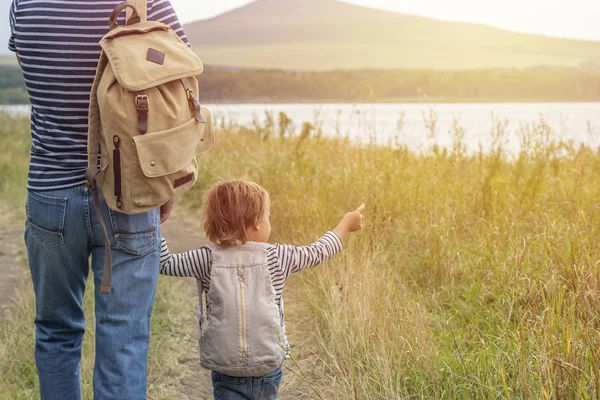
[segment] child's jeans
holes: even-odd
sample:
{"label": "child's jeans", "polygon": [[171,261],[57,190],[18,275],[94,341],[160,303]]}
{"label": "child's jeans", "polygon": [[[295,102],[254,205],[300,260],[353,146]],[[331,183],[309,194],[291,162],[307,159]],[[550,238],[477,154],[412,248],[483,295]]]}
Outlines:
{"label": "child's jeans", "polygon": [[212,376],[214,395],[215,400],[273,400],[277,399],[280,384],[282,376],[282,369],[280,366],[277,370],[267,375],[260,377],[233,377],[213,371]]}

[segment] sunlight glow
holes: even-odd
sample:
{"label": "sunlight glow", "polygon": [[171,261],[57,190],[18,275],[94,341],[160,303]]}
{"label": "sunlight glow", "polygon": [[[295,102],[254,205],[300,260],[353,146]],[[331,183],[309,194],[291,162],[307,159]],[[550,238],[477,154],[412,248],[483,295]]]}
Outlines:
{"label": "sunlight glow", "polygon": [[[594,40],[600,40],[600,0],[508,0],[500,1],[464,0],[343,0],[347,3],[446,20],[482,23],[510,30],[554,36]],[[171,0],[183,22],[190,22],[195,20],[211,18],[230,9],[242,6],[250,2],[249,0],[224,0],[217,2],[190,0]]]}

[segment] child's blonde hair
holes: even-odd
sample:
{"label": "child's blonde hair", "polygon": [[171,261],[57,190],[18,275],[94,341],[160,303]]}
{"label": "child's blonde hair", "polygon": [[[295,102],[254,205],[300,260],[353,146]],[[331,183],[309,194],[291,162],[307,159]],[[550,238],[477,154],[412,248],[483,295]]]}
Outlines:
{"label": "child's blonde hair", "polygon": [[259,185],[253,182],[243,180],[220,181],[211,187],[204,195],[204,207],[203,228],[208,239],[213,243],[225,245],[235,245],[237,241],[244,243],[248,241],[246,229],[258,218],[262,217],[269,206],[270,200],[267,191]]}

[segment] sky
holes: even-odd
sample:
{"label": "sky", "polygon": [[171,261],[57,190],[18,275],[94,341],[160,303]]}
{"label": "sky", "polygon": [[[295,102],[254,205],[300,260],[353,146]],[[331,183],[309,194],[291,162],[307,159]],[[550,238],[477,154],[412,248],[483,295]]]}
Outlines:
{"label": "sky", "polygon": [[[481,23],[515,31],[561,37],[594,40],[600,41],[600,0],[429,0],[343,0],[349,3],[439,19],[458,21]],[[252,0],[170,0],[183,23],[210,18],[250,2]],[[0,54],[8,54],[6,48],[9,34],[8,15],[11,0],[0,0]]]}

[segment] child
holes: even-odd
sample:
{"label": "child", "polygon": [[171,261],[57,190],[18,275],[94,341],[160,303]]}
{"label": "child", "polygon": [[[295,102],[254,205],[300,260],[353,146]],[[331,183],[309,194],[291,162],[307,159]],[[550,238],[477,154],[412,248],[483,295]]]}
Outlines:
{"label": "child", "polygon": [[[282,293],[285,280],[293,273],[326,262],[342,249],[342,241],[348,233],[361,229],[363,205],[353,212],[347,214],[333,231],[329,231],[312,245],[304,247],[267,243],[271,230],[269,218],[269,196],[265,189],[253,182],[236,180],[216,183],[205,195],[203,228],[211,244],[182,254],[170,254],[164,237],[162,243],[160,273],[166,275],[196,278],[200,297],[200,333],[201,365],[211,370],[215,399],[276,399],[282,375],[282,365],[289,352],[284,323],[284,307]],[[205,292],[207,301],[206,326],[202,314],[202,296]]]}

